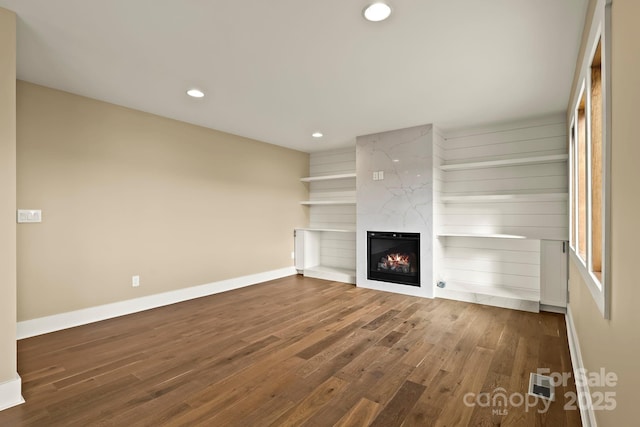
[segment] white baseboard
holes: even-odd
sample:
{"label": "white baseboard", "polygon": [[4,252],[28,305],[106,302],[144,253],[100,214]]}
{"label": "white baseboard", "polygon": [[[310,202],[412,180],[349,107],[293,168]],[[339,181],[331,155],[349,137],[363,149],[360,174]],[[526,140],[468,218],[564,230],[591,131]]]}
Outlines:
{"label": "white baseboard", "polygon": [[355,284],[355,270],[351,270],[336,268],[316,266],[303,271],[303,275],[306,277],[315,278],[332,281],[335,281],[352,284]]}
{"label": "white baseboard", "polygon": [[21,380],[20,376],[16,372],[15,379],[0,383],[0,411],[7,409],[11,407],[16,406],[25,402],[21,394]]}
{"label": "white baseboard", "polygon": [[[572,364],[574,372],[574,378],[578,377],[578,372],[584,372],[584,366],[578,338],[573,319],[570,304],[567,307],[567,312],[565,316],[567,329],[568,340]],[[586,381],[582,381],[580,385],[576,384],[578,396],[577,402],[580,406],[580,413],[583,427],[598,427],[593,409],[589,387]],[[581,402],[587,402],[586,408],[581,405]]]}
{"label": "white baseboard", "polygon": [[561,314],[565,314],[568,312],[567,311],[566,307],[558,306],[554,305],[544,304],[540,303],[540,311],[542,311]]}
{"label": "white baseboard", "polygon": [[480,304],[498,307],[518,310],[538,313],[540,309],[540,305],[538,301],[489,295],[472,292],[437,288],[435,294],[436,298],[442,298],[460,301]]}
{"label": "white baseboard", "polygon": [[89,308],[23,321],[17,323],[17,339],[21,339],[95,322],[150,309],[240,288],[296,274],[296,269],[292,266],[284,268],[220,281],[182,289]]}

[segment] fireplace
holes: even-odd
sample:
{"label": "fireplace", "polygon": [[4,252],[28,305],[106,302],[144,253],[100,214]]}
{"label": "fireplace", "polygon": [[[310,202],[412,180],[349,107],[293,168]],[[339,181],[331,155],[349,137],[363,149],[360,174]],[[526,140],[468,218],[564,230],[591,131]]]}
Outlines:
{"label": "fireplace", "polygon": [[420,287],[420,233],[377,232],[367,231],[367,279]]}

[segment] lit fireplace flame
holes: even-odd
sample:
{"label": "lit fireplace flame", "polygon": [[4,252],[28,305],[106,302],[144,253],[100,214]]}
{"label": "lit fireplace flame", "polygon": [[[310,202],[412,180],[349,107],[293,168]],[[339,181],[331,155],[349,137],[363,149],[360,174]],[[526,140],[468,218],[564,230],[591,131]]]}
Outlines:
{"label": "lit fireplace flame", "polygon": [[409,256],[405,254],[397,253],[393,253],[395,254],[391,254],[387,255],[386,263],[391,267],[392,266],[396,266],[409,265]]}
{"label": "lit fireplace flame", "polygon": [[411,269],[410,255],[401,253],[391,253],[382,257],[378,263],[378,267],[379,271],[381,270],[394,272],[399,273],[410,273]]}

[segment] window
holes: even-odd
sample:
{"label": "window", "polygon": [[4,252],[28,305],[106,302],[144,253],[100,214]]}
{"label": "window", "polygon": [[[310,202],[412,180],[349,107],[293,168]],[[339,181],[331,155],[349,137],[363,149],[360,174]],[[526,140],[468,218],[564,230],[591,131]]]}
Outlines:
{"label": "window", "polygon": [[591,262],[590,269],[600,282],[602,281],[602,236],[603,232],[602,211],[603,207],[602,196],[603,149],[602,138],[602,87],[601,40],[599,40],[591,65],[590,106],[590,113],[591,124],[589,152],[591,161],[591,180],[590,184],[591,192]]}
{"label": "window", "polygon": [[577,252],[583,262],[587,261],[587,159],[586,143],[587,137],[587,131],[586,120],[587,122],[585,95],[583,92],[578,105],[577,112],[577,178]]}
{"label": "window", "polygon": [[575,133],[576,131],[574,122],[572,123],[569,134],[570,141],[569,156],[570,191],[570,248],[575,251],[576,245],[576,228],[575,224],[576,214],[576,208],[577,202],[575,198],[577,194],[576,189],[576,163],[577,163],[575,154],[577,153],[575,145]]}
{"label": "window", "polygon": [[570,216],[569,227],[570,253],[603,316],[609,319],[610,272],[609,268],[610,246],[610,237],[608,221],[610,217],[609,189],[610,115],[610,64],[608,60],[610,49],[609,23],[610,19],[610,3],[606,0],[598,0],[582,65],[579,71],[580,90],[576,91],[572,100],[573,108],[569,127],[570,195]]}

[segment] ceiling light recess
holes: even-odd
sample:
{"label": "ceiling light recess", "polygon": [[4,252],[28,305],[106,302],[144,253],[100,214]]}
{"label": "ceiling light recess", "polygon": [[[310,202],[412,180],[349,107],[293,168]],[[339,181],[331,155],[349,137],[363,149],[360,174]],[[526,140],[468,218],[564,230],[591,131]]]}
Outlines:
{"label": "ceiling light recess", "polygon": [[316,131],[317,132],[312,133],[312,137],[315,138],[322,138],[323,136],[324,135],[320,132]]}
{"label": "ceiling light recess", "polygon": [[389,17],[391,13],[391,7],[385,3],[381,2],[377,2],[370,5],[364,9],[363,14],[368,21],[375,22],[383,21]]}
{"label": "ceiling light recess", "polygon": [[187,90],[186,94],[194,98],[200,98],[204,97],[204,92],[198,89],[193,88],[188,90]]}

